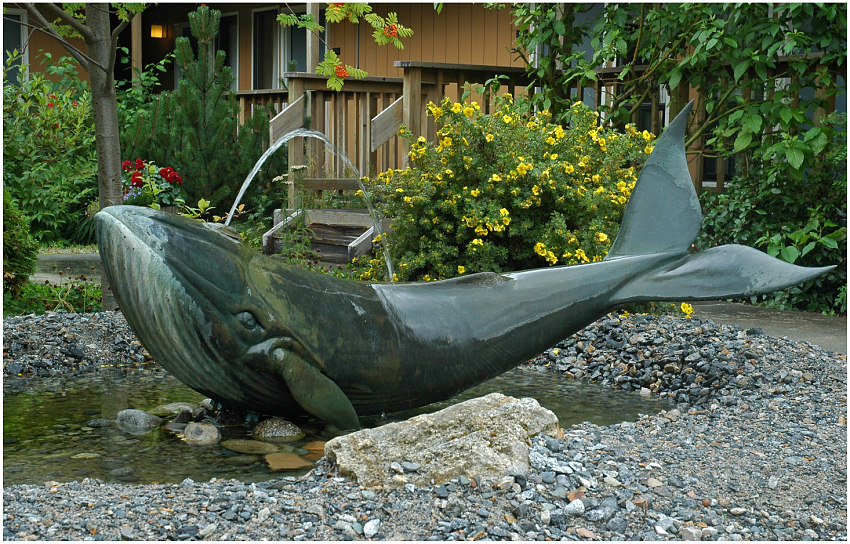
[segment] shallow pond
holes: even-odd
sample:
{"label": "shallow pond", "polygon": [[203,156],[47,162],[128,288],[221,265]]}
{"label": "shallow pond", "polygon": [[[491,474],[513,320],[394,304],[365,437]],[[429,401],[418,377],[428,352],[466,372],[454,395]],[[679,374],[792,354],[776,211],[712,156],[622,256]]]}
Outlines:
{"label": "shallow pond", "polygon": [[[79,480],[88,476],[111,482],[162,483],[180,482],[187,477],[201,482],[214,478],[236,478],[246,482],[272,479],[281,472],[271,472],[261,456],[238,455],[224,448],[190,446],[172,433],[160,429],[143,435],[130,435],[111,425],[102,427],[88,426],[91,419],[112,419],[124,408],[150,409],[171,402],[199,403],[204,398],[158,368],[128,370],[114,370],[65,378],[19,380],[7,378],[4,382],[3,415],[3,467],[4,485]],[[555,372],[514,369],[444,402],[436,403],[422,409],[365,420],[363,424],[373,426],[440,409],[457,402],[493,392],[499,392],[516,397],[533,397],[556,414],[563,428],[585,420],[601,425],[636,420],[640,414],[653,413],[669,407],[663,400],[641,398],[638,394],[566,379]],[[294,453],[313,461],[322,455],[315,443],[333,438],[317,420],[292,419],[308,434],[303,440],[285,445],[280,451]],[[223,439],[249,438],[247,425],[235,424],[222,428]],[[305,473],[308,467],[290,473]]]}

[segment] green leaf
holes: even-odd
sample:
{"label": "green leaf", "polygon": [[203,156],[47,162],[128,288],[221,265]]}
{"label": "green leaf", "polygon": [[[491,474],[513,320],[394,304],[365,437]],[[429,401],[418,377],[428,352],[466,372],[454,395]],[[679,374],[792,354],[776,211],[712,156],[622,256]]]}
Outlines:
{"label": "green leaf", "polygon": [[805,157],[803,152],[799,149],[795,147],[789,147],[786,152],[786,157],[790,165],[795,169],[799,169],[803,162]]}
{"label": "green leaf", "polygon": [[801,257],[804,256],[812,250],[816,245],[816,241],[810,241],[803,249],[800,254]]}
{"label": "green leaf", "polygon": [[787,124],[790,122],[794,115],[794,113],[789,107],[784,107],[780,110],[779,114],[784,123]]}
{"label": "green leaf", "polygon": [[744,59],[736,65],[733,70],[733,76],[736,82],[737,82],[750,66],[752,61],[749,59]]}
{"label": "green leaf", "polygon": [[787,262],[792,264],[796,261],[800,254],[799,250],[794,246],[787,246],[783,247],[780,253],[781,258]]}
{"label": "green leaf", "polygon": [[566,28],[562,20],[555,20],[553,23],[553,28],[554,30],[557,34],[562,36],[566,34]]}
{"label": "green leaf", "polygon": [[748,147],[752,141],[752,132],[742,131],[735,140],[734,145],[734,152],[738,153],[742,151]]}
{"label": "green leaf", "polygon": [[749,131],[755,134],[759,132],[761,128],[762,122],[761,117],[757,116],[746,116],[743,121],[743,126]]}
{"label": "green leaf", "polygon": [[819,242],[823,245],[831,249],[837,249],[838,245],[836,241],[834,239],[825,236],[819,239]]}
{"label": "green leaf", "polygon": [[675,69],[671,72],[668,84],[671,90],[677,87],[682,77],[681,70]]}

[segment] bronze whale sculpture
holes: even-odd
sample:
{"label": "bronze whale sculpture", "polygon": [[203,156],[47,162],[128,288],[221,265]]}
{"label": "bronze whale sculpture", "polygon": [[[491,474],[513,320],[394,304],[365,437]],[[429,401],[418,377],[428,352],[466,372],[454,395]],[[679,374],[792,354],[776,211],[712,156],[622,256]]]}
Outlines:
{"label": "bronze whale sculpture", "polygon": [[661,136],[642,171],[626,209],[619,235],[603,262],[502,274],[484,273],[430,283],[383,284],[349,281],[295,268],[251,250],[224,228],[147,208],[120,206],[106,208],[96,215],[98,242],[104,270],[126,319],[153,357],[184,384],[226,405],[268,414],[287,415],[309,413],[346,430],[359,426],[358,416],[409,409],[444,399],[526,361],[623,303],[634,301],[711,299],[771,292],[814,278],[832,268],[805,268],[789,264],[750,248],[734,245],[716,247],[700,253],[688,253],[703,220],[687,167],[683,143],[689,104]]}

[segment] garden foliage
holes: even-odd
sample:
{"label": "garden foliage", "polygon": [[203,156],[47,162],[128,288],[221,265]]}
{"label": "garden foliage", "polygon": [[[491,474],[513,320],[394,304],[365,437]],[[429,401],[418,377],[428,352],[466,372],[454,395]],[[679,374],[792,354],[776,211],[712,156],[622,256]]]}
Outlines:
{"label": "garden foliage", "polygon": [[814,156],[809,168],[800,176],[789,175],[787,163],[762,159],[756,160],[745,175],[739,175],[729,182],[723,193],[706,192],[701,195],[704,212],[703,230],[696,243],[703,248],[726,243],[736,243],[756,247],[788,262],[804,266],[822,266],[837,265],[836,269],[823,276],[780,292],[754,297],[753,301],[761,301],[772,307],[831,313],[846,313],[847,268],[847,244],[846,211],[847,179],[846,115],[830,115],[819,129],[830,141],[822,153]]}
{"label": "garden foliage", "polygon": [[9,192],[8,188],[4,186],[3,191],[3,292],[15,296],[19,291],[21,286],[26,283],[30,275],[35,272],[35,265],[37,257],[38,245],[30,234],[29,223],[18,208],[16,201]]}
{"label": "garden foliage", "polygon": [[[162,93],[154,97],[147,110],[124,137],[123,157],[143,157],[154,164],[174,166],[185,179],[184,189],[190,205],[204,198],[226,208],[256,161],[269,144],[269,116],[265,110],[259,108],[243,127],[238,127],[239,105],[230,87],[234,77],[229,67],[225,65],[225,52],[213,50],[221,12],[202,6],[189,15],[190,29],[197,42],[197,58],[189,38],[181,37],[176,40],[175,62],[184,72],[176,91]],[[284,153],[280,152],[267,162],[264,171],[272,173],[269,178],[285,170]]]}
{"label": "garden foliage", "polygon": [[[548,111],[533,112],[528,101],[507,95],[497,98],[493,114],[483,114],[476,103],[453,103],[446,98],[439,106],[429,102],[427,113],[435,119],[438,137],[434,143],[408,135],[411,166],[404,170],[389,170],[367,183],[384,216],[393,218],[393,230],[388,240],[398,280],[437,280],[476,272],[517,270],[559,264],[579,264],[603,259],[616,236],[622,212],[637,178],[637,169],[652,150],[650,134],[628,125],[624,133],[599,126],[598,113],[577,101],[563,117],[563,125],[554,123]],[[381,278],[382,265],[375,259],[363,279]]]}
{"label": "garden foliage", "polygon": [[97,162],[90,94],[86,84],[77,79],[71,59],[66,57],[54,62],[47,54],[44,61],[52,63],[47,73],[60,76],[53,82],[40,72],[24,77],[25,69],[20,70],[21,77],[15,82],[7,81],[8,65],[4,71],[3,130],[4,184],[16,199],[23,213],[30,218],[32,235],[41,242],[69,241],[75,243],[90,243],[94,237],[86,212],[88,205],[98,199]]}

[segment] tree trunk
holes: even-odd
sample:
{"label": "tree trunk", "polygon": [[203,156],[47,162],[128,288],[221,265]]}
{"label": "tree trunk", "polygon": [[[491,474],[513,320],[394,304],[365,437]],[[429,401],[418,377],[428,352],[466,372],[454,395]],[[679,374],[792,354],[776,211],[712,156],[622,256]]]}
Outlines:
{"label": "tree trunk", "polygon": [[[99,208],[122,204],[120,136],[114,76],[112,69],[115,52],[111,34],[110,21],[107,4],[87,4],[86,9],[86,20],[89,27],[93,30],[94,38],[86,41],[88,56],[102,66],[108,67],[107,72],[93,63],[88,63],[88,72],[90,79],[92,95],[92,107],[95,129],[98,164]],[[102,276],[102,302],[103,310],[116,310],[117,305],[107,278]]]}

